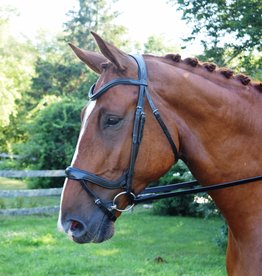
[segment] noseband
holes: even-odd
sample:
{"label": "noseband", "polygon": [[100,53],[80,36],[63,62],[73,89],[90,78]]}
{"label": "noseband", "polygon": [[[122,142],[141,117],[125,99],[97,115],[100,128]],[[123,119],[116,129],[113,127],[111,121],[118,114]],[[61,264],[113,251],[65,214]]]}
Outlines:
{"label": "noseband", "polygon": [[[89,99],[92,101],[100,97],[111,88],[117,85],[131,85],[138,86],[139,88],[137,104],[134,116],[133,130],[132,135],[132,144],[130,157],[129,168],[117,179],[113,181],[109,180],[87,171],[72,167],[68,167],[65,171],[67,178],[79,181],[84,190],[87,192],[94,202],[111,220],[115,221],[116,217],[113,210],[124,211],[126,210],[118,208],[116,201],[120,196],[126,195],[131,203],[133,204],[136,198],[136,197],[132,191],[132,185],[136,159],[138,154],[140,144],[141,144],[146,115],[144,111],[145,98],[147,99],[153,114],[158,122],[169,142],[173,152],[175,161],[179,159],[178,151],[169,131],[161,117],[159,112],[154,103],[149,93],[147,81],[147,72],[146,65],[142,56],[140,55],[130,55],[136,62],[138,66],[138,79],[119,78],[111,81],[102,86],[98,91],[94,92],[96,84],[91,87],[89,91]],[[112,202],[103,202],[88,186],[88,182],[90,182],[106,189],[123,189],[123,191],[116,195]]]}

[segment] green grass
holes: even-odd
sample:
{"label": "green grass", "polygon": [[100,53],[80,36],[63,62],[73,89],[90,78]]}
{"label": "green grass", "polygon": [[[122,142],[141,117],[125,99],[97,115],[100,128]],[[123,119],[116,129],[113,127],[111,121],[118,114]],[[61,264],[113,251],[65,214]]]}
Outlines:
{"label": "green grass", "polygon": [[[0,198],[0,209],[19,208],[31,208],[43,206],[52,206],[59,205],[60,198],[56,196],[51,197],[51,196],[47,197],[28,197],[6,198]],[[14,190],[27,189],[26,183],[23,180],[19,179],[4,178],[0,178],[0,190]]]}
{"label": "green grass", "polygon": [[26,183],[20,179],[5,178],[1,177],[0,178],[0,190],[12,190],[27,189]]}
{"label": "green grass", "polygon": [[[196,218],[174,217],[165,217],[152,215],[151,210],[144,210],[140,207],[136,207],[133,214],[124,214],[116,223],[116,233],[113,239],[102,244],[92,244],[78,245],[69,240],[63,233],[59,233],[56,229],[57,216],[38,216],[10,217],[0,216],[0,275],[102,275],[165,275],[220,275],[226,275],[225,268],[225,254],[215,243],[215,239],[223,222],[218,217],[206,220]],[[15,208],[58,205],[59,197],[40,197],[34,198],[3,199],[6,208]],[[21,180],[0,178],[0,189],[25,189],[27,185]]]}
{"label": "green grass", "polygon": [[48,196],[50,197],[27,197],[7,198],[0,198],[0,209],[19,208],[31,208],[43,206],[54,206],[59,205],[60,201],[60,198],[57,196],[52,196],[54,197]]}
{"label": "green grass", "polygon": [[223,223],[218,217],[206,220],[196,218],[174,217],[164,217],[152,215],[151,210],[144,210],[140,207],[136,207],[135,211],[131,214],[124,214],[116,223],[116,234],[111,240],[101,244],[89,244],[81,245],[73,243],[62,233],[56,231],[56,216],[0,217],[0,275],[129,275],[226,275],[224,266],[225,260],[225,254],[217,246],[214,241],[215,236]]}

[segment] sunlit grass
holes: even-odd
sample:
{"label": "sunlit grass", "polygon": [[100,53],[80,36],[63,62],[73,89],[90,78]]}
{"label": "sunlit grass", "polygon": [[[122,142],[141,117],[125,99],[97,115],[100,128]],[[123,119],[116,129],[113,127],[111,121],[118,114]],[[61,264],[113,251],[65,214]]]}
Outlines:
{"label": "sunlit grass", "polygon": [[120,249],[113,248],[115,249],[99,249],[95,251],[95,254],[98,256],[108,256],[112,255],[117,254],[120,252]]}
{"label": "sunlit grass", "polygon": [[20,179],[6,178],[0,177],[0,190],[11,190],[26,189],[27,187],[25,181],[24,181]]}
{"label": "sunlit grass", "polygon": [[116,223],[116,234],[111,240],[101,244],[75,244],[64,235],[56,230],[56,216],[50,216],[6,217],[0,216],[0,275],[129,275],[213,275],[226,275],[224,266],[225,254],[214,242],[214,238],[223,222],[218,218],[206,220],[201,219],[178,217],[164,217],[152,215],[150,210],[144,210],[139,206],[134,213],[123,215]]}

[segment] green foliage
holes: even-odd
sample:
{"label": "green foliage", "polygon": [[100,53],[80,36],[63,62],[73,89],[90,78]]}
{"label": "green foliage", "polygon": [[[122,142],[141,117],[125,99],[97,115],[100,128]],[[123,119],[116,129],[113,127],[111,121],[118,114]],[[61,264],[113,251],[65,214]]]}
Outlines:
{"label": "green foliage", "polygon": [[261,39],[262,35],[261,22],[262,5],[260,0],[252,0],[248,1],[240,0],[227,1],[221,0],[206,1],[198,0],[194,1],[186,0],[180,0],[172,1],[169,2],[174,2],[178,4],[179,9],[183,11],[183,19],[189,23],[193,23],[192,36],[186,39],[191,40],[197,37],[200,33],[204,32],[206,40],[202,42],[206,49],[217,47],[222,44],[221,39],[225,36],[230,39],[225,42],[225,45],[229,46],[233,46],[235,50],[240,50],[247,49],[251,50],[255,49],[257,50],[261,49]]}
{"label": "green foliage", "polygon": [[[80,111],[84,104],[83,100],[79,100],[75,98],[61,98],[54,97],[41,103],[35,112],[35,116],[27,126],[27,130],[30,134],[26,143],[19,146],[20,152],[24,157],[22,166],[31,169],[46,169],[50,170],[55,169],[63,169],[70,163],[75,147],[80,126]],[[56,178],[34,178],[30,180],[30,187],[37,188],[61,186],[63,179],[59,180]]]}
{"label": "green foliage", "polygon": [[41,99],[47,95],[54,95],[58,96],[65,95],[70,95],[79,98],[86,98],[87,91],[91,85],[97,78],[94,73],[86,70],[85,65],[78,60],[72,52],[69,46],[63,41],[57,37],[50,39],[46,38],[45,34],[42,34],[37,43],[37,46],[39,54],[35,64],[35,75],[32,79],[32,83],[30,91],[27,94],[27,98],[23,99],[24,104],[27,109],[31,110],[36,107]]}
{"label": "green foliage", "polygon": [[0,170],[11,169],[17,169],[19,165],[18,164],[17,160],[13,159],[8,159],[4,160],[1,160],[0,165]]}
{"label": "green foliage", "polygon": [[228,226],[226,222],[224,222],[224,224],[220,227],[220,231],[218,233],[215,238],[215,242],[222,251],[225,252],[228,244]]}
{"label": "green foliage", "polygon": [[[167,215],[172,215],[204,217],[206,218],[212,215],[216,215],[218,212],[216,207],[214,203],[210,197],[206,194],[201,194],[196,196],[195,194],[186,195],[178,196],[171,198],[162,199],[157,201],[153,204],[153,209],[156,214]],[[185,164],[180,159],[177,164],[172,167],[164,176],[159,179],[159,182],[152,184],[155,185],[165,185],[183,182],[193,180],[192,175]],[[197,199],[199,196],[202,202],[198,202]]]}
{"label": "green foliage", "polygon": [[175,199],[173,198],[162,199],[155,203],[154,204],[154,213],[162,215],[169,215],[178,216],[176,215],[185,216],[191,216],[195,215],[196,203],[194,203],[194,196],[190,195],[185,195],[183,196],[177,196]]}
{"label": "green foliage", "polygon": [[207,218],[220,215],[220,213],[215,204],[215,203],[209,195],[205,193],[199,193],[195,199],[195,200],[199,200],[195,210],[195,216],[197,216]]}
{"label": "green foliage", "polygon": [[[172,198],[163,199],[158,201],[153,204],[153,209],[156,214],[171,215],[180,215],[184,216],[189,215],[194,215],[197,205],[194,201],[194,195],[182,195],[184,196],[179,196]],[[186,181],[193,179],[191,174],[185,164],[180,160],[176,165],[171,168],[169,172],[167,172],[164,176],[160,178],[158,185],[164,185],[178,183]]]}
{"label": "green foliage", "polygon": [[[183,13],[183,18],[187,23],[192,25],[192,29],[191,36],[186,38],[185,41],[189,42],[195,39],[200,40],[205,49],[204,58],[211,60],[217,63],[221,66],[231,66],[236,62],[241,65],[245,72],[250,74],[255,75],[253,65],[250,70],[250,55],[255,56],[261,51],[262,23],[261,12],[262,14],[262,5],[260,0],[249,0],[251,1],[237,0],[228,1],[220,0],[205,1],[199,0],[194,1],[186,0],[170,0],[170,2],[175,4]],[[261,68],[261,55],[258,64],[258,68]],[[245,67],[247,60],[249,64]]]}
{"label": "green foliage", "polygon": [[243,52],[239,54],[237,60],[233,59],[230,63],[231,66],[236,70],[240,72],[243,72],[248,74],[258,81],[262,81],[262,51],[258,52],[254,51],[255,52]]}
{"label": "green foliage", "polygon": [[159,182],[162,186],[164,184],[179,183],[184,181],[188,181],[193,180],[193,177],[185,163],[183,161],[179,160],[176,165],[173,166],[164,176],[160,178]]}
{"label": "green foliage", "polygon": [[6,204],[4,200],[5,199],[0,198],[0,209],[5,209],[6,208]]}
{"label": "green foliage", "polygon": [[17,41],[16,38],[12,37],[9,32],[9,19],[14,16],[14,12],[12,9],[3,7],[0,11],[1,18],[0,23],[0,53],[1,57],[0,66],[1,75],[0,80],[0,152],[6,152],[13,153],[13,147],[12,145],[18,141],[23,139],[23,132],[20,127],[22,119],[20,123],[21,115],[21,110],[20,101],[26,97],[26,93],[31,85],[31,79],[34,75],[34,64],[36,52],[32,45],[29,41],[23,42]]}
{"label": "green foliage", "polygon": [[[87,71],[84,64],[77,59],[65,41],[75,41],[78,46],[92,49],[88,43],[92,40],[88,28],[101,33],[109,40],[119,41],[125,30],[120,26],[116,26],[111,22],[118,14],[111,11],[110,6],[106,1],[85,1],[79,0],[79,8],[69,12],[64,34],[52,38],[45,33],[39,33],[33,47],[31,42],[21,43],[9,37],[7,27],[9,15],[3,14],[1,8],[0,33],[0,53],[2,57],[0,64],[1,75],[0,84],[0,152],[14,153],[28,156],[32,155],[37,158],[24,161],[23,167],[54,169],[63,168],[68,159],[62,164],[59,148],[48,148],[57,155],[52,158],[42,153],[45,135],[41,131],[45,132],[48,137],[49,128],[36,127],[38,132],[36,136],[34,129],[34,122],[38,120],[45,126],[44,119],[40,120],[41,115],[37,116],[37,112],[44,114],[43,107],[40,111],[39,105],[48,105],[45,101],[53,95],[58,99],[62,97],[70,97],[70,101],[80,108],[81,99],[86,100],[89,88],[95,81],[97,77],[93,72]],[[74,145],[70,139],[75,140],[61,132],[61,138],[58,129],[55,136],[58,143],[69,140],[62,147],[66,156],[71,156]],[[78,119],[74,122],[74,127],[78,132]],[[41,145],[41,151],[37,141],[38,134]],[[55,164],[55,158],[59,159],[56,168]],[[54,116],[53,122],[59,124]],[[68,130],[72,127],[69,120]],[[29,165],[40,161],[38,165]],[[24,145],[16,147],[16,143]],[[55,129],[54,125],[49,127]],[[45,118],[49,118],[48,113]],[[51,139],[47,137],[47,142]],[[86,41],[86,45],[82,44]]]}
{"label": "green foliage", "polygon": [[86,99],[89,88],[95,81],[97,77],[93,72],[87,71],[84,64],[77,59],[65,41],[70,42],[75,41],[78,46],[91,50],[94,46],[94,41],[89,33],[89,29],[98,30],[106,37],[115,41],[122,33],[122,27],[111,24],[112,19],[116,17],[116,13],[110,11],[109,5],[103,0],[95,1],[85,1],[79,0],[79,7],[75,10],[69,11],[68,16],[68,20],[65,24],[65,31],[63,36],[49,38],[46,34],[42,33],[38,38],[36,45],[38,52],[38,57],[35,63],[35,75],[32,79],[32,85],[26,96],[20,103],[26,111],[35,112],[36,107],[46,96],[54,95],[58,97],[62,96],[68,96],[80,99]]}
{"label": "green foliage", "polygon": [[[0,23],[0,54],[1,58],[0,63],[0,70],[1,74],[0,81],[0,126],[3,127],[8,126],[10,122],[10,114],[17,115],[17,108],[16,100],[22,97],[22,95],[29,87],[31,78],[34,72],[33,66],[34,58],[32,47],[29,43],[22,43],[17,41],[9,34],[8,29],[8,22],[7,20]],[[0,11],[0,15],[2,15],[1,10]]]}
{"label": "green foliage", "polygon": [[177,51],[177,48],[175,47],[169,46],[165,46],[169,44],[165,41],[165,40],[163,36],[157,36],[153,35],[149,37],[147,41],[144,45],[144,53],[146,54],[150,53],[156,55],[163,55],[168,53],[172,53]]}

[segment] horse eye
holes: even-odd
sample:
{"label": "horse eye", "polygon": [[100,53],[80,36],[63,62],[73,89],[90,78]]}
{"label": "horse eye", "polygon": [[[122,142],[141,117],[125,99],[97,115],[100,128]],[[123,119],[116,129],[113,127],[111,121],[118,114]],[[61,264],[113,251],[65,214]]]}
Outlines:
{"label": "horse eye", "polygon": [[111,117],[107,117],[105,121],[105,127],[107,127],[116,126],[122,119],[118,117],[114,116],[109,116]]}

